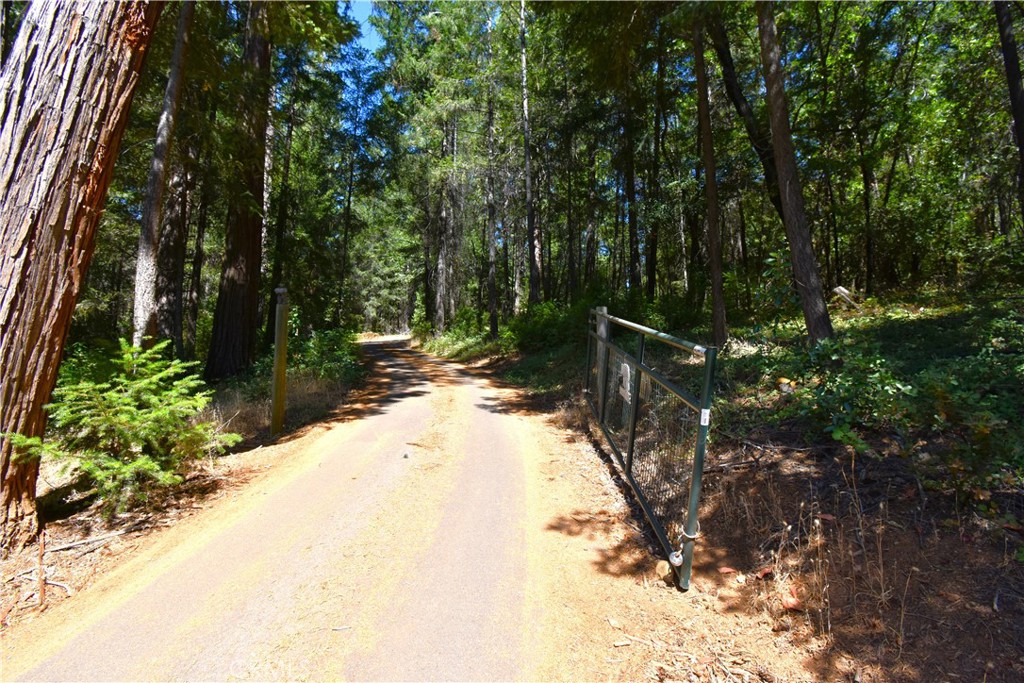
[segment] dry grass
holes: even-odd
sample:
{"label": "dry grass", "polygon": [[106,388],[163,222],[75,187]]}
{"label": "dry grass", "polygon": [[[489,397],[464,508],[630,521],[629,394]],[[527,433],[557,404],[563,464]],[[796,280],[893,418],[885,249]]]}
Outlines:
{"label": "dry grass", "polygon": [[[224,386],[216,392],[213,400],[199,419],[213,421],[221,426],[222,430],[240,434],[243,438],[243,445],[264,439],[269,433],[271,405],[269,384],[265,393],[254,396],[252,386]],[[308,372],[289,370],[286,403],[286,428],[297,427],[322,418],[336,410],[340,406],[351,387],[347,382],[320,378]]]}

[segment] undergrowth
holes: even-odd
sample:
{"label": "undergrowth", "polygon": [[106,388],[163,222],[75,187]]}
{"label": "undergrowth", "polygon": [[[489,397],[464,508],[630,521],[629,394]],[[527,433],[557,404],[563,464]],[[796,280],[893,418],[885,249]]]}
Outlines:
{"label": "undergrowth", "polygon": [[[831,442],[867,457],[909,457],[930,487],[955,491],[961,501],[991,514],[1001,514],[992,500],[992,491],[1020,491],[1024,477],[1024,315],[1017,299],[966,302],[935,296],[926,301],[881,303],[872,300],[855,310],[833,310],[836,338],[813,346],[808,345],[801,318],[779,297],[765,304],[763,320],[733,327],[730,340],[719,356],[712,440],[727,441],[765,427],[803,434],[805,442]],[[424,338],[423,347],[429,352],[463,361],[496,356],[506,359],[500,371],[504,379],[557,400],[567,400],[581,385],[585,360],[588,311],[595,303],[588,299],[565,309],[545,302],[504,323],[497,339],[490,339],[483,320],[469,310],[461,311],[444,335]],[[684,301],[667,297],[653,305],[625,300],[611,301],[609,312],[688,339],[705,342],[710,334],[685,310]]]}
{"label": "undergrowth", "polygon": [[[364,379],[366,371],[362,363],[361,353],[353,331],[345,329],[301,333],[299,325],[293,324],[288,346],[285,426],[294,427],[322,418],[338,406],[347,392]],[[228,424],[251,445],[267,435],[270,423],[270,391],[273,367],[273,354],[267,353],[259,358],[250,370],[217,386],[214,399],[208,411],[211,416]]]}
{"label": "undergrowth", "polygon": [[813,441],[816,434],[826,435],[862,454],[913,457],[935,487],[952,486],[962,498],[982,503],[994,488],[1020,487],[1024,470],[1024,348],[1024,318],[1012,300],[983,303],[958,303],[935,306],[869,303],[861,309],[834,315],[836,338],[809,348],[797,322],[736,330],[721,363],[719,394],[723,428],[735,436],[760,425],[798,425]]}
{"label": "undergrowth", "polygon": [[63,367],[52,401],[46,408],[50,421],[46,440],[13,435],[15,444],[23,449],[23,457],[46,457],[60,460],[84,474],[93,484],[107,516],[145,502],[153,491],[179,484],[189,463],[202,455],[222,453],[241,438],[236,434],[223,432],[216,422],[197,419],[213,395],[194,372],[196,364],[166,358],[167,340],[144,351],[121,339],[118,353],[109,356],[82,346],[74,349]]}

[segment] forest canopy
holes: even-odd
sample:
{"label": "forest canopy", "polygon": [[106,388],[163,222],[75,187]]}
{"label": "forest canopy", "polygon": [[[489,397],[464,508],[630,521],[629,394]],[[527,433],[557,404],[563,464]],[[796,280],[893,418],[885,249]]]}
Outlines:
{"label": "forest canopy", "polygon": [[[210,352],[226,237],[247,201],[262,225],[246,239],[259,241],[257,313],[245,325],[265,329],[273,286],[288,286],[297,324],[306,331],[349,325],[379,330],[444,331],[464,309],[508,320],[532,302],[622,299],[645,302],[678,324],[710,315],[712,281],[720,272],[722,307],[731,319],[762,318],[791,303],[790,249],[780,207],[757,15],[752,3],[402,3],[375,3],[367,25],[359,27],[349,6],[326,3],[270,3],[267,14],[268,61],[260,90],[245,78],[246,3],[198,3],[185,62],[178,124],[171,147],[164,215],[182,215],[189,236],[173,267],[184,287],[180,351],[204,359]],[[990,3],[779,3],[773,8],[796,165],[815,265],[827,294],[838,285],[865,297],[935,291],[994,292],[1020,284],[1022,221],[1020,162],[997,14]],[[75,337],[129,335],[138,224],[175,35],[177,5],[171,5],[158,27],[99,232],[99,247],[75,319]],[[701,134],[709,135],[715,172],[717,226],[710,232]],[[700,37],[708,103],[707,131],[701,130],[694,36]],[[252,96],[269,115],[261,132],[242,120]],[[236,185],[253,167],[260,167],[261,197]],[[1024,17],[1011,3],[1005,8],[1011,42]],[[265,337],[262,332],[248,341],[242,368],[253,360]],[[372,53],[358,31],[377,33]],[[254,135],[265,151],[242,149]]]}

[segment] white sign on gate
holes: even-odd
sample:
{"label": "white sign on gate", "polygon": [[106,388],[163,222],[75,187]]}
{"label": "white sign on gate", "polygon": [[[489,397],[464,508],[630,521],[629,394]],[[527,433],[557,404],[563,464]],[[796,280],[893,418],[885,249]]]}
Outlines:
{"label": "white sign on gate", "polygon": [[622,362],[620,369],[620,380],[619,393],[628,404],[630,402],[631,380],[631,366],[626,362]]}

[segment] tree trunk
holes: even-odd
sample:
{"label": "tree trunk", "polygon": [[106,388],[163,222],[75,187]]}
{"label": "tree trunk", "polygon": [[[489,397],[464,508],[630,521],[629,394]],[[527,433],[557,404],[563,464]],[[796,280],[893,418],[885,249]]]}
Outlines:
{"label": "tree trunk", "polygon": [[[45,406],[54,386],[75,303],[94,248],[94,238],[144,56],[163,4],[138,2],[96,4],[66,0],[35,0],[29,7],[0,78],[0,214],[0,376],[0,432],[41,437],[45,426]],[[38,529],[35,500],[38,460],[18,458],[10,439],[0,437],[0,500],[3,506],[0,530],[0,556],[31,539]]]}
{"label": "tree trunk", "polygon": [[190,29],[195,2],[181,2],[175,44],[163,100],[162,111],[158,123],[154,150],[150,166],[138,245],[135,280],[133,327],[132,343],[136,346],[142,346],[144,337],[150,337],[153,342],[158,332],[157,313],[157,284],[162,210],[166,183],[166,172],[179,102]]}
{"label": "tree trunk", "polygon": [[1024,95],[1018,51],[1013,31],[1010,2],[998,0],[992,3],[996,16],[1009,92],[1010,107],[1014,123],[1014,130],[1018,151],[1018,173],[1017,177],[1018,199],[1022,215],[1024,219]]}
{"label": "tree trunk", "polygon": [[185,159],[179,161],[169,184],[171,190],[161,228],[157,264],[157,280],[155,289],[157,334],[159,338],[172,340],[176,357],[184,358],[183,331],[183,285],[188,236],[189,206],[194,184],[194,173],[182,164],[192,165]]}
{"label": "tree trunk", "polygon": [[268,91],[270,86],[270,47],[267,22],[267,2],[255,0],[249,5],[243,58],[246,93],[241,106],[241,123],[235,141],[235,159],[240,169],[241,186],[233,189],[229,202],[224,257],[205,376],[211,380],[229,377],[247,368],[254,358],[259,322],[260,273],[262,253],[264,178]]}
{"label": "tree trunk", "polygon": [[758,122],[750,105],[741,89],[733,61],[726,31],[718,8],[709,13],[708,31],[721,67],[725,89],[737,112],[743,121],[750,143],[761,163],[764,173],[766,191],[780,218],[784,221],[782,202],[779,192],[778,178],[771,134]]}
{"label": "tree trunk", "polygon": [[[628,232],[628,260],[627,275],[630,297],[640,296],[641,292],[640,255],[639,240],[638,211],[636,191],[636,161],[635,116],[631,101],[627,101],[625,114],[624,161],[626,213]],[[633,99],[627,95],[627,100]]]}
{"label": "tree trunk", "polygon": [[738,222],[740,242],[740,254],[743,273],[743,277],[745,294],[745,307],[748,313],[753,311],[753,306],[751,284],[751,270],[750,265],[746,229],[746,221],[743,206],[742,195],[737,200]]}
{"label": "tree trunk", "polygon": [[[665,100],[665,67],[666,48],[663,21],[659,20],[657,31],[657,52],[656,63],[657,73],[655,95],[652,166],[650,195],[653,205],[660,208],[662,203],[660,179],[660,166],[663,141],[663,120],[666,107]],[[646,297],[648,301],[654,301],[656,295],[657,285],[659,226],[662,216],[659,211],[647,223],[646,254]]]}
{"label": "tree trunk", "polygon": [[705,190],[707,209],[707,221],[709,262],[712,290],[712,305],[713,341],[716,346],[721,347],[726,343],[728,335],[724,294],[720,218],[717,188],[717,174],[710,114],[710,104],[704,54],[703,29],[699,23],[695,28],[693,41],[698,97],[698,113],[702,146],[702,156],[705,173]]}
{"label": "tree trunk", "polygon": [[520,31],[521,77],[522,94],[524,154],[525,190],[527,233],[527,253],[529,265],[528,294],[528,304],[540,302],[541,245],[537,233],[532,193],[531,158],[531,132],[529,118],[526,21],[526,7],[525,0],[520,0]]}
{"label": "tree trunk", "polygon": [[[290,98],[284,145],[281,174],[280,189],[277,200],[277,213],[274,226],[274,255],[271,271],[271,288],[284,287],[283,267],[287,260],[288,251],[287,247],[288,237],[287,227],[291,205],[290,174],[295,105],[293,92]],[[264,335],[263,348],[268,349],[273,347],[275,335],[276,305],[267,306],[268,312]]]}
{"label": "tree trunk", "polygon": [[499,332],[498,326],[497,267],[497,246],[495,233],[497,226],[497,209],[495,195],[495,164],[496,150],[495,146],[494,73],[491,50],[491,40],[492,22],[489,21],[487,26],[488,40],[488,51],[487,55],[489,75],[487,97],[487,156],[486,201],[487,218],[486,223],[488,259],[487,282],[489,321],[489,335],[492,340],[497,340]]}
{"label": "tree trunk", "polygon": [[809,336],[812,342],[833,337],[833,331],[823,292],[805,211],[801,185],[797,172],[796,156],[791,132],[778,42],[771,1],[756,3],[761,51],[775,160],[785,227],[790,250],[792,268],[802,307]]}
{"label": "tree trunk", "polygon": [[588,165],[587,225],[587,229],[584,251],[584,286],[591,291],[596,284],[597,240],[596,232],[597,228],[596,216],[597,200],[597,159],[595,146],[590,146]]}
{"label": "tree trunk", "polygon": [[350,261],[350,243],[353,230],[352,217],[352,203],[354,188],[356,157],[355,149],[351,149],[350,153],[346,189],[346,200],[344,214],[344,223],[341,260],[341,269],[339,281],[340,292],[344,294],[344,286],[348,276]]}
{"label": "tree trunk", "polygon": [[862,198],[864,214],[865,249],[865,296],[874,296],[874,284],[875,238],[872,211],[872,196],[875,180],[873,168],[865,155],[864,148],[862,144],[860,158],[860,168],[862,177],[863,191]]}
{"label": "tree trunk", "polygon": [[[195,358],[196,335],[200,301],[203,296],[203,282],[202,273],[205,261],[204,249],[205,237],[209,221],[209,213],[214,197],[212,145],[207,141],[202,164],[202,184],[196,212],[196,229],[189,281],[189,286],[185,299],[183,315],[183,358],[191,360]],[[208,123],[211,130],[216,126],[216,103],[204,100],[208,107]],[[194,142],[190,152],[191,159],[199,158],[199,144]]]}

